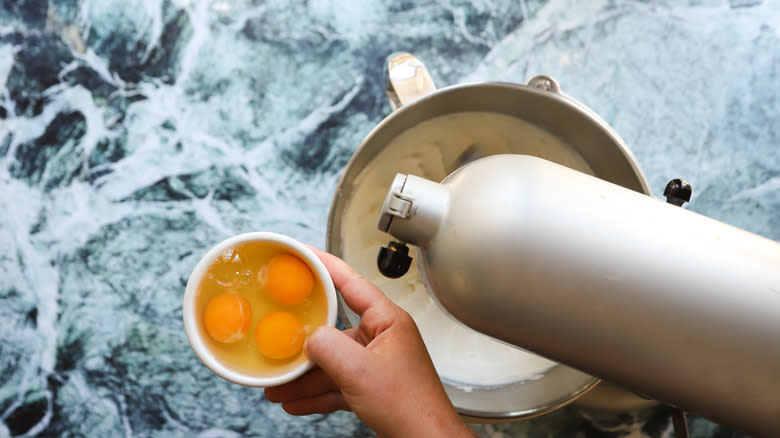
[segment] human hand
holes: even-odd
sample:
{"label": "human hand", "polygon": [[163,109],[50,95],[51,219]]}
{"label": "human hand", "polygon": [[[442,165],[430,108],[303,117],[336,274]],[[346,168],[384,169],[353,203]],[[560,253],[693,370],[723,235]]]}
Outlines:
{"label": "human hand", "polygon": [[360,325],[342,332],[332,327],[318,327],[308,338],[304,347],[305,353],[318,367],[293,382],[265,389],[266,398],[271,401],[281,403],[284,410],[293,415],[325,414],[340,410],[351,410],[381,437],[443,437],[476,436],[460,418],[446,395],[414,321],[406,312],[391,301],[375,286],[356,272],[343,261],[332,255],[312,248],[325,265],[347,305],[361,317]]}

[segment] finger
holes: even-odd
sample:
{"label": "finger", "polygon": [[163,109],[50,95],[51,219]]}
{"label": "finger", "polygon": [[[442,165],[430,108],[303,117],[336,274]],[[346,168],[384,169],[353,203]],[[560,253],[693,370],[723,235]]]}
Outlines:
{"label": "finger", "polygon": [[265,396],[269,401],[277,403],[282,403],[295,400],[311,398],[329,392],[338,391],[338,387],[332,379],[320,368],[315,368],[294,381],[275,387],[269,387],[264,390]]}
{"label": "finger", "polygon": [[307,356],[329,375],[332,380],[343,390],[353,388],[362,384],[366,374],[366,364],[371,363],[373,359],[373,353],[368,350],[356,340],[334,328],[325,326],[320,326],[308,337],[304,346]]}
{"label": "finger", "polygon": [[376,305],[386,305],[391,303],[389,299],[372,283],[360,275],[345,262],[339,258],[331,254],[310,247],[315,254],[323,263],[330,274],[335,287],[339,290],[346,303],[354,312],[360,316],[369,308]]}
{"label": "finger", "polygon": [[282,404],[283,409],[288,413],[293,415],[328,414],[340,410],[350,411],[351,410],[341,394],[336,392],[330,392],[319,396],[306,399],[287,402]]}
{"label": "finger", "polygon": [[[300,399],[309,398],[332,391],[339,392],[339,387],[322,368],[316,367],[294,381],[274,387],[268,387],[264,389],[265,398],[272,402],[279,403]],[[359,330],[356,326],[341,332],[363,345],[360,339]]]}

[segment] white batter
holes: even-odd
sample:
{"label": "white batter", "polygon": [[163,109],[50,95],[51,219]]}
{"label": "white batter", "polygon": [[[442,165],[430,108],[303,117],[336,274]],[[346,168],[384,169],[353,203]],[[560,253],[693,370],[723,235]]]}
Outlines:
{"label": "white batter", "polygon": [[377,230],[377,222],[385,195],[397,173],[407,173],[439,182],[455,169],[458,158],[472,144],[485,155],[508,153],[534,155],[591,174],[592,170],[578,153],[552,135],[519,119],[495,113],[467,112],[434,118],[409,129],[390,143],[355,179],[353,196],[347,201],[341,237],[344,244],[344,259],[413,317],[419,328],[437,371],[443,379],[462,387],[499,385],[538,378],[556,363],[507,345],[479,333],[456,322],[446,315],[430,297],[421,279],[415,261],[408,273],[398,279],[389,279],[380,274],[376,266],[376,251],[391,240],[390,236]]}

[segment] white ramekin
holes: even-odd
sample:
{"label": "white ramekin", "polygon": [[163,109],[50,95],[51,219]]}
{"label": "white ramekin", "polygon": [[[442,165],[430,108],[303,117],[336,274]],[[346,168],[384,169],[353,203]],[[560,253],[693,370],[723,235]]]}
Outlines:
{"label": "white ramekin", "polygon": [[313,363],[309,360],[279,375],[264,377],[246,375],[229,368],[222,364],[208,348],[203,339],[204,333],[199,329],[195,303],[198,287],[211,264],[228,248],[252,242],[273,244],[281,247],[305,261],[323,287],[327,301],[327,314],[326,325],[335,327],[338,313],[336,291],[330,276],[324,265],[311,250],[301,243],[287,236],[269,232],[252,232],[234,236],[221,242],[208,251],[198,263],[191,274],[187,283],[183,300],[183,320],[185,331],[191,346],[198,357],[209,369],[226,380],[237,384],[254,387],[266,387],[280,385],[296,379],[313,367]]}

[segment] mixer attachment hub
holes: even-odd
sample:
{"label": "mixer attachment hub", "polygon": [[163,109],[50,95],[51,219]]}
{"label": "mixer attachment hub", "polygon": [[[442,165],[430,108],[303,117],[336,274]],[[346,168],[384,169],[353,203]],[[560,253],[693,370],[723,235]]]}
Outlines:
{"label": "mixer attachment hub", "polygon": [[391,242],[385,247],[381,247],[377,256],[377,265],[380,272],[385,276],[389,278],[398,278],[404,275],[409,269],[411,265],[412,259],[408,254],[410,249],[403,242]]}

